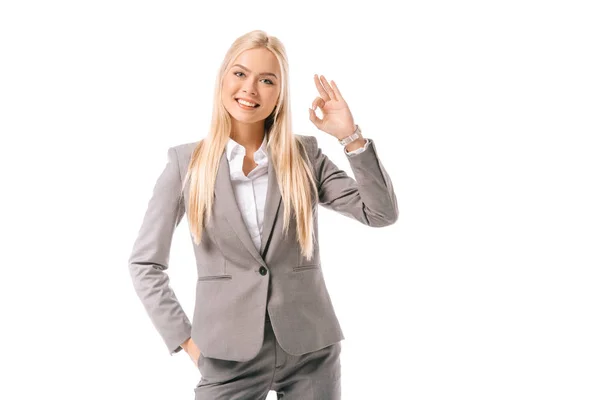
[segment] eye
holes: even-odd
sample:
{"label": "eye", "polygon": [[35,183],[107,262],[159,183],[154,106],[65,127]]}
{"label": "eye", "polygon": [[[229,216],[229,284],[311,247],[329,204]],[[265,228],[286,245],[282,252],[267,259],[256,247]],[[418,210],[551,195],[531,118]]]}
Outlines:
{"label": "eye", "polygon": [[[240,71],[238,71],[234,72],[234,74],[235,76],[240,77],[240,76],[236,74],[240,74],[245,75],[244,73]],[[267,81],[269,85],[273,85],[274,83],[269,79],[264,79],[264,81]]]}

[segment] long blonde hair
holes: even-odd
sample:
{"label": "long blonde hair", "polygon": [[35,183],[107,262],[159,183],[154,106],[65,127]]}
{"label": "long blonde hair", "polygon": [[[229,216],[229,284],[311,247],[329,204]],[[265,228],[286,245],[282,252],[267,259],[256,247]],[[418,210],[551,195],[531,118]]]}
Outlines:
{"label": "long blonde hair", "polygon": [[285,48],[280,39],[267,35],[263,30],[254,30],[236,39],[227,52],[221,65],[215,85],[212,118],[209,133],[194,149],[182,187],[182,192],[189,178],[190,188],[188,210],[188,221],[194,242],[197,246],[201,240],[206,217],[212,215],[214,188],[220,159],[229,139],[231,130],[231,118],[221,100],[222,84],[225,74],[239,54],[246,50],[258,48],[265,48],[272,52],[278,60],[281,73],[279,100],[274,110],[265,121],[265,133],[267,137],[267,147],[270,151],[278,185],[281,192],[284,209],[283,234],[287,233],[293,209],[296,220],[296,232],[302,253],[308,260],[313,258],[313,215],[312,200],[318,191],[303,143],[292,134],[289,89],[288,63]]}

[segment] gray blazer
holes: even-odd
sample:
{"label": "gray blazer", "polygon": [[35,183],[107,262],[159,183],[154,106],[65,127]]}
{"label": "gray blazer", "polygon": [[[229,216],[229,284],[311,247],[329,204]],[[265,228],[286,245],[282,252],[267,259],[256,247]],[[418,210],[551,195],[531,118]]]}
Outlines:
{"label": "gray blazer", "polygon": [[[205,227],[200,245],[193,244],[197,270],[196,297],[192,323],[188,319],[169,284],[167,270],[173,233],[187,209],[189,194],[189,182],[181,197],[180,190],[194,148],[200,142],[192,142],[169,148],[167,165],[157,180],[129,260],[129,268],[134,287],[153,324],[161,336],[171,355],[181,350],[180,345],[191,336],[206,357],[246,362],[255,357],[262,346],[265,317],[267,311],[277,339],[283,349],[290,354],[299,355],[320,349],[344,339],[323,278],[318,239],[318,207],[314,204],[315,253],[311,261],[304,257],[297,242],[295,217],[290,222],[288,236],[282,235],[283,207],[269,151],[268,185],[260,253],[255,247],[238,208],[230,180],[229,168],[225,152],[221,157],[215,187],[214,214]],[[382,227],[394,223],[398,217],[397,202],[391,180],[378,157],[374,140],[362,154],[346,155],[356,180],[337,167],[321,150],[314,136],[296,135],[306,147],[319,189],[318,200],[321,205],[372,227]]]}

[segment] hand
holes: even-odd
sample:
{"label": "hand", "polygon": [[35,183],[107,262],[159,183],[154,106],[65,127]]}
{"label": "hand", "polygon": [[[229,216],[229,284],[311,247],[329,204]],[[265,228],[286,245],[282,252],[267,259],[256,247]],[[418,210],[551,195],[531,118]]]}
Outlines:
{"label": "hand", "polygon": [[182,347],[190,357],[196,366],[198,365],[198,362],[201,352],[200,350],[190,337],[187,341],[182,344]]}
{"label": "hand", "polygon": [[[341,139],[350,135],[355,131],[355,124],[351,113],[337,86],[333,80],[331,82],[331,87],[323,75],[319,78],[315,73],[314,80],[320,95],[313,101],[312,106],[309,110],[309,117],[318,129],[330,134],[338,139]],[[323,119],[319,119],[316,115],[316,107],[321,108],[323,115]]]}

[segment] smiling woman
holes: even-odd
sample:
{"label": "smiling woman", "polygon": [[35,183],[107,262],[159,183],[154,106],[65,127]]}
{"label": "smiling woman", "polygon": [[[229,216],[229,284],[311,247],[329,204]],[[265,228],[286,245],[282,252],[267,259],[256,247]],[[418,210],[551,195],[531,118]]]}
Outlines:
{"label": "smiling woman", "polygon": [[236,59],[223,78],[223,87],[221,95],[221,100],[225,108],[232,117],[232,138],[242,145],[243,141],[240,136],[248,136],[247,132],[253,125],[260,127],[263,122],[274,110],[279,98],[280,87],[278,78],[281,74],[278,60],[272,52],[264,48],[256,48],[244,51]]}
{"label": "smiling woman", "polygon": [[[348,106],[336,84],[316,75],[312,78],[319,94],[307,115],[319,130],[340,141],[352,167],[356,180],[337,168],[321,150],[314,136],[293,134],[291,124],[288,63],[284,46],[277,38],[262,31],[252,31],[234,41],[223,60],[215,86],[213,114],[208,135],[201,140],[168,148],[168,164],[159,178],[129,261],[131,273],[138,294],[172,355],[184,349],[200,370],[202,379],[195,388],[196,400],[223,398],[265,399],[270,389],[287,398],[339,400],[341,396],[340,353],[343,334],[324,280],[318,240],[318,204],[365,224],[375,227],[391,225],[398,217],[397,203],[391,181],[378,157],[373,140],[362,138]],[[166,272],[173,233],[185,214],[188,218],[198,273],[193,323],[189,321],[169,284]],[[316,118],[315,107],[322,109],[323,119]]]}

